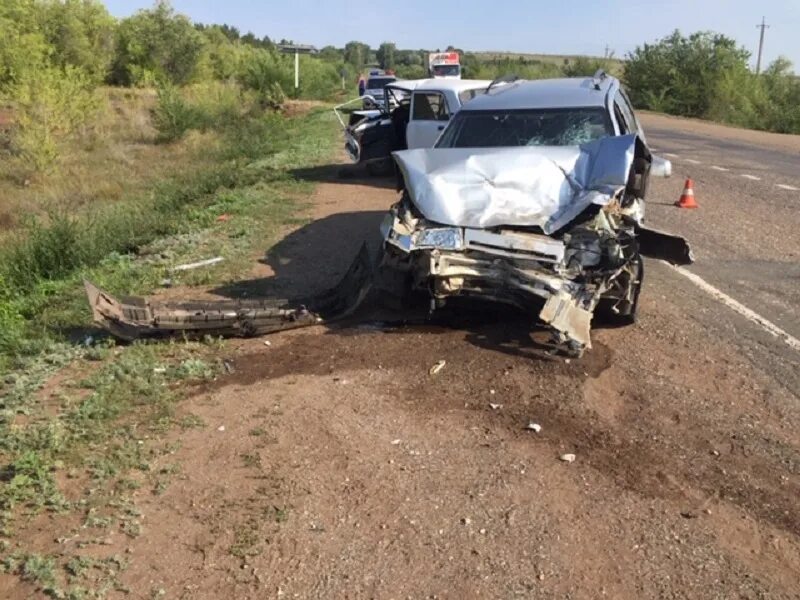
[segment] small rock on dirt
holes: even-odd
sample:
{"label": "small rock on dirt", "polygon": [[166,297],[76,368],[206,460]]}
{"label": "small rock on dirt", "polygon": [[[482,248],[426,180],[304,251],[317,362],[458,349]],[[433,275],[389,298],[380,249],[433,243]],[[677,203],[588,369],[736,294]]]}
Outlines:
{"label": "small rock on dirt", "polygon": [[575,462],[576,458],[576,455],[571,453],[565,453],[567,454],[562,454],[559,458],[560,460],[564,462],[571,463]]}
{"label": "small rock on dirt", "polygon": [[526,427],[527,430],[532,431],[536,433],[540,433],[542,429],[542,427],[539,423],[530,422]]}

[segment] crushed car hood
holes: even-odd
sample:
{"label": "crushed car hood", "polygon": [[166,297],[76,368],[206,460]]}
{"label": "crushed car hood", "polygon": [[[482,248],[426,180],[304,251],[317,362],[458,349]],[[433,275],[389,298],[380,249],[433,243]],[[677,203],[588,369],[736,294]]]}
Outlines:
{"label": "crushed car hood", "polygon": [[627,183],[636,152],[637,135],[606,137],[580,146],[550,146],[503,148],[442,148],[409,150],[392,153],[404,176],[406,188],[413,203],[427,219],[441,224],[464,227],[487,228],[504,225],[515,226],[538,226],[547,234],[556,231],[573,220],[591,204],[606,205]]}

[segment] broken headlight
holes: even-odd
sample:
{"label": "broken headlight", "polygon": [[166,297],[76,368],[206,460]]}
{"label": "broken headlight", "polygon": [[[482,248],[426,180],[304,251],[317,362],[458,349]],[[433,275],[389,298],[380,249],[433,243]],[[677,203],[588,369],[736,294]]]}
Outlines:
{"label": "broken headlight", "polygon": [[415,242],[415,248],[434,248],[444,250],[462,250],[464,246],[463,231],[459,228],[432,228],[420,230],[416,235]]}

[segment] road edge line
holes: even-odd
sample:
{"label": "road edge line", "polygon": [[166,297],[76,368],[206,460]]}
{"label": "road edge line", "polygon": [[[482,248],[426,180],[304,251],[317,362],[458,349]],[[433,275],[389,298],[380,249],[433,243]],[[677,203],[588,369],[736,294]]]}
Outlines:
{"label": "road edge line", "polygon": [[780,339],[796,351],[800,351],[800,339],[796,338],[767,319],[758,314],[704,280],[700,276],[681,267],[673,265],[669,263],[665,263],[673,269],[713,297],[752,322],[758,325],[773,336]]}

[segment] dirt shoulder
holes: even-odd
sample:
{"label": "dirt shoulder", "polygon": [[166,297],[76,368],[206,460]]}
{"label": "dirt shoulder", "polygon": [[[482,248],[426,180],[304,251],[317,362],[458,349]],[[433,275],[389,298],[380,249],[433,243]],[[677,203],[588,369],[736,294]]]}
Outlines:
{"label": "dirt shoulder", "polygon": [[[499,315],[461,316],[438,326],[404,326],[379,320],[279,334],[264,340],[235,343],[225,351],[233,370],[182,405],[205,424],[168,440],[178,450],[163,459],[164,465],[180,465],[173,482],[160,497],[140,493],[135,503],[145,516],[142,536],[117,548],[131,559],[123,580],[137,598],[162,589],[169,597],[428,598],[599,598],[797,597],[800,571],[800,515],[798,511],[800,444],[794,424],[800,422],[797,398],[749,362],[734,343],[718,339],[704,320],[689,316],[716,310],[702,295],[681,292],[665,269],[653,268],[643,299],[643,321],[634,328],[597,330],[595,348],[579,361],[552,360],[541,354],[526,324]],[[330,279],[348,263],[344,251],[369,234],[395,193],[358,180],[322,182],[314,196],[314,222],[287,235],[275,262],[310,285]],[[433,377],[428,369],[441,359],[446,367]],[[533,421],[543,426],[540,435],[525,429]],[[564,452],[577,455],[573,464],[558,460]]]}
{"label": "dirt shoulder", "polygon": [[760,146],[765,148],[785,150],[795,153],[800,153],[800,135],[773,133],[740,128],[699,119],[692,119],[645,111],[636,111],[646,131],[649,128],[660,128],[689,133],[719,140],[722,139]]}

